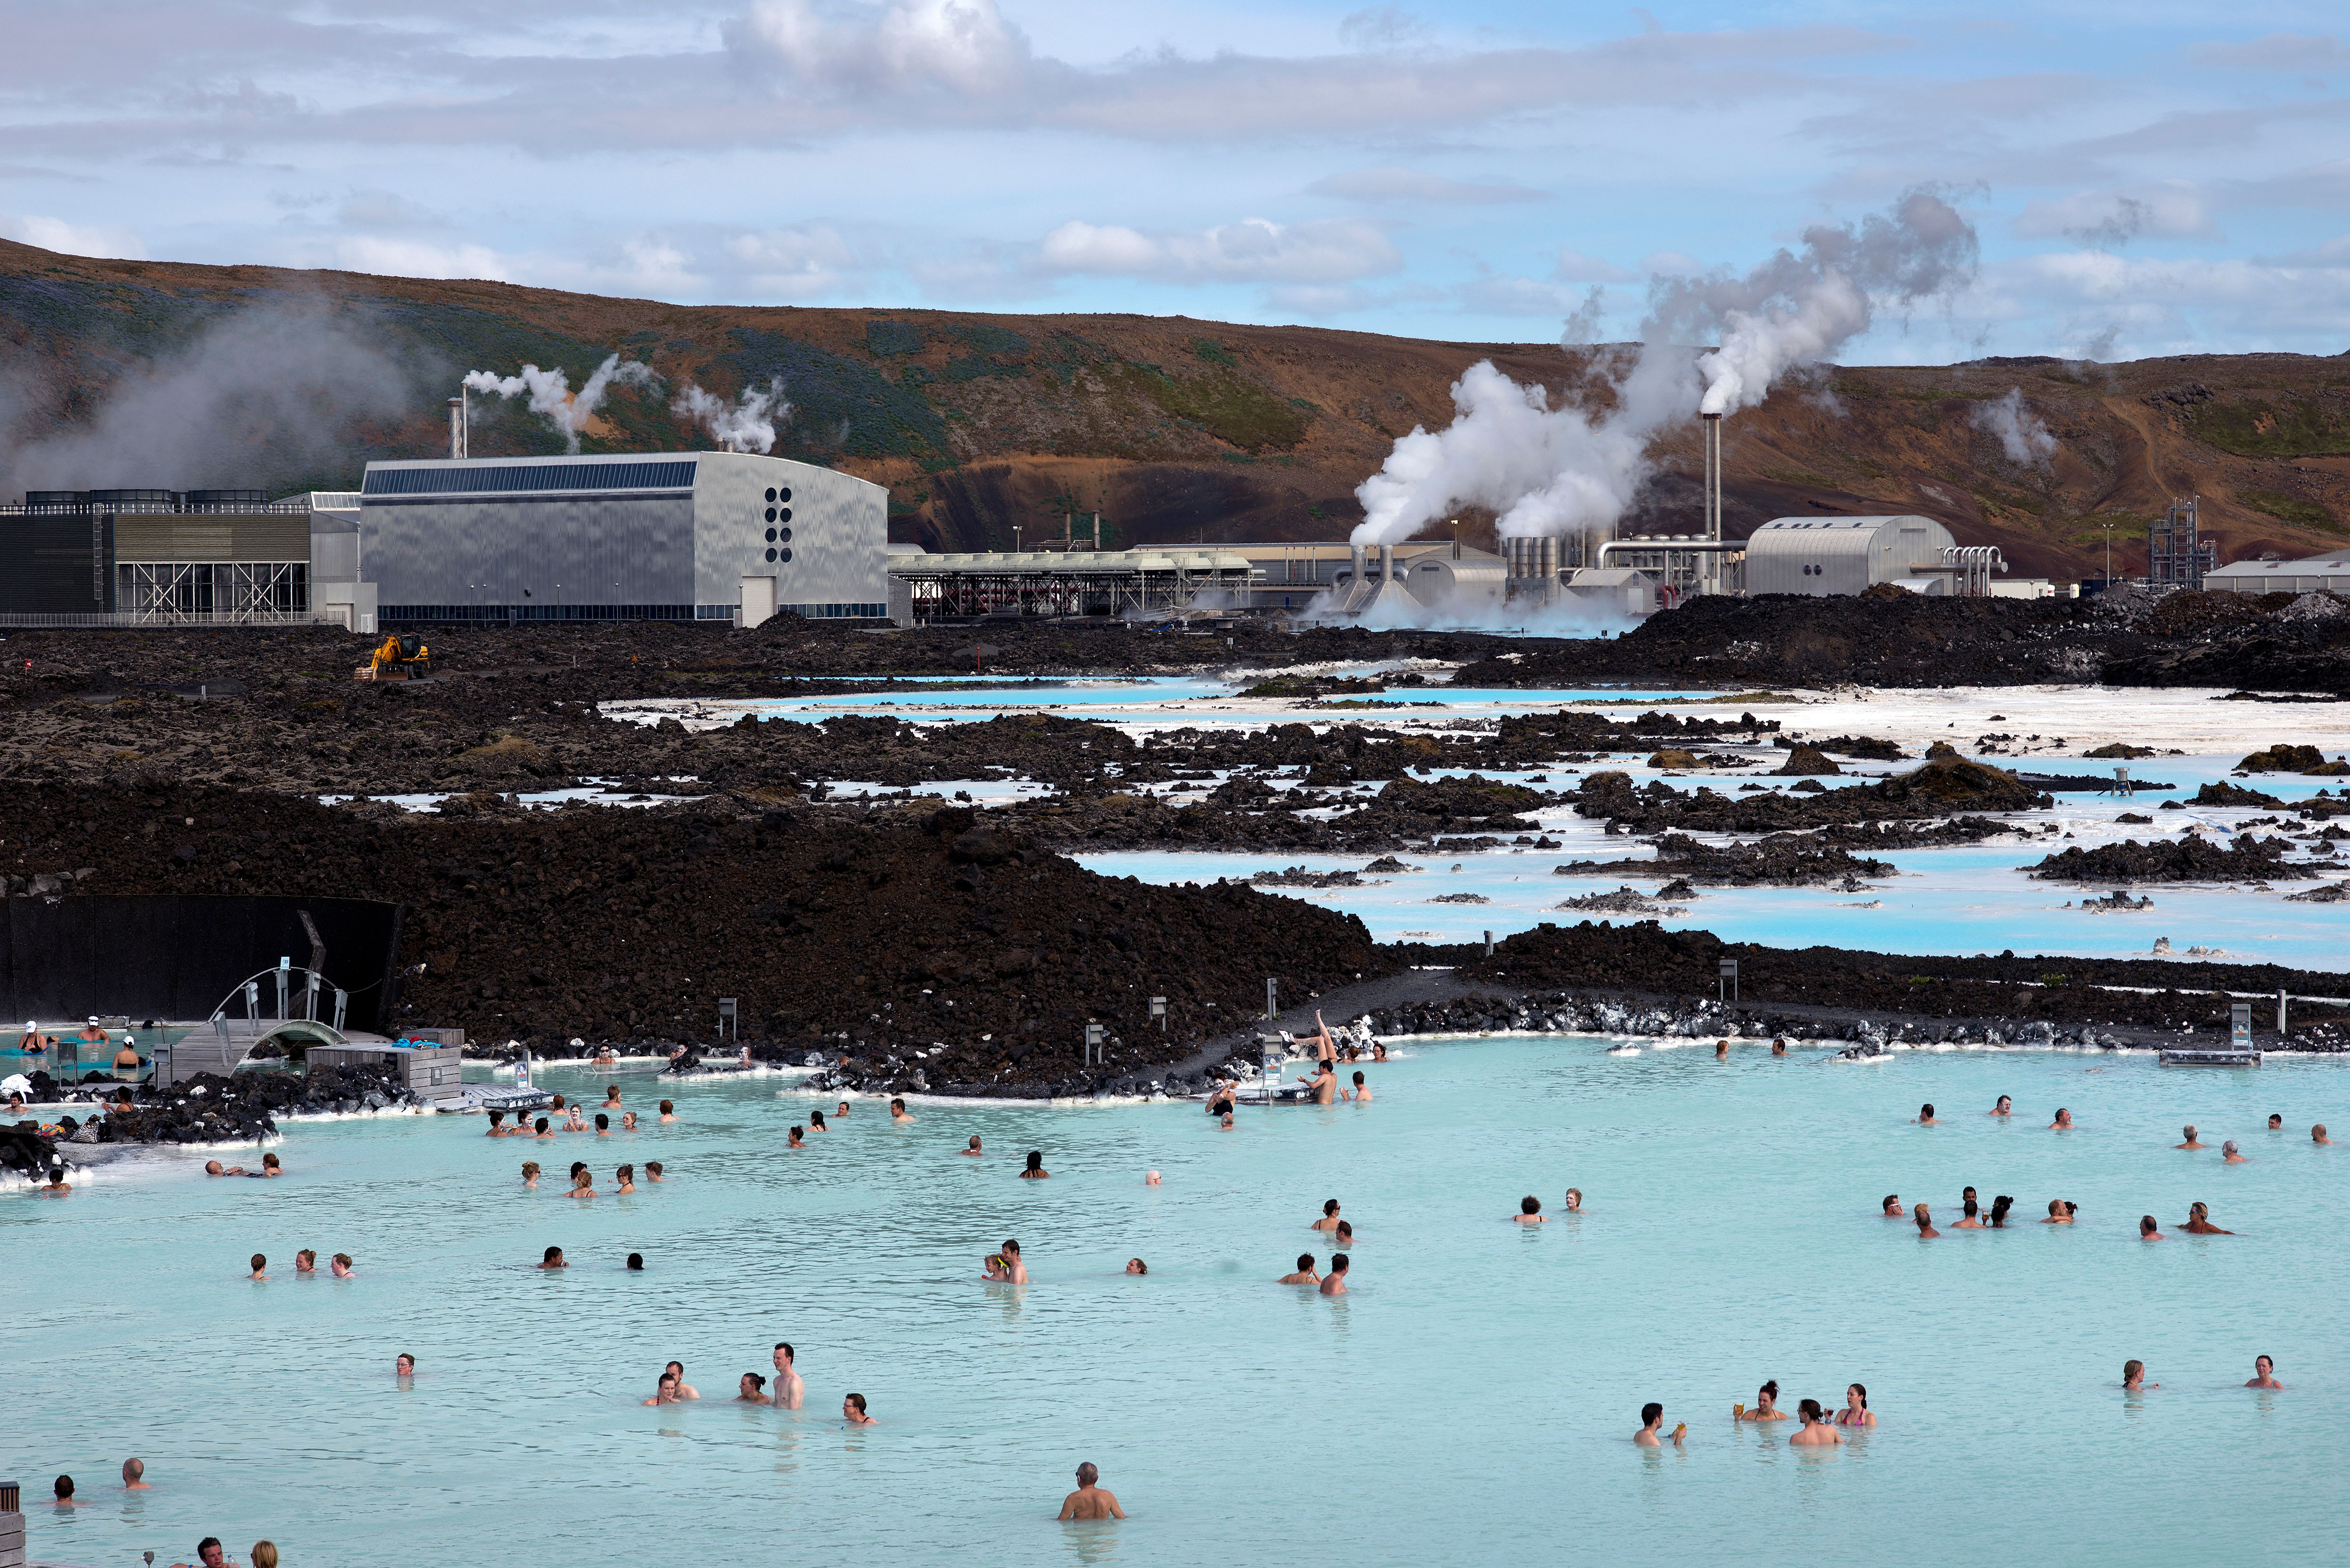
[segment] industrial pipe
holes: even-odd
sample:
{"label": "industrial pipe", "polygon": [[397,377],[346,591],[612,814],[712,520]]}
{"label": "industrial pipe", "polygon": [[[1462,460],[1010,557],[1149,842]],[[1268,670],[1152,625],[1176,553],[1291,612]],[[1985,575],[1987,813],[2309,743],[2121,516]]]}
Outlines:
{"label": "industrial pipe", "polygon": [[1391,544],[1381,544],[1380,548],[1380,575],[1383,587],[1394,579],[1395,546]]}

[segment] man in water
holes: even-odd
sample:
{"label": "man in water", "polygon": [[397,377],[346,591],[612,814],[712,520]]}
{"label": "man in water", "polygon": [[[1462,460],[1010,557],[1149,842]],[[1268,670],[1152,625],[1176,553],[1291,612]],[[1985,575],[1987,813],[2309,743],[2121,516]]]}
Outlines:
{"label": "man in water", "polygon": [[2231,1235],[2235,1232],[2213,1225],[2208,1219],[2208,1205],[2200,1200],[2191,1204],[2189,1217],[2181,1229],[2188,1233],[2201,1235]]}
{"label": "man in water", "polygon": [[1319,1285],[1321,1277],[1315,1266],[1314,1255],[1310,1252],[1298,1254],[1296,1271],[1280,1278],[1277,1282],[1289,1285]]}
{"label": "man in water", "polygon": [[416,1363],[412,1354],[401,1353],[395,1359],[395,1377],[405,1379],[414,1376]]}
{"label": "man in water", "polygon": [[266,1256],[257,1252],[251,1256],[249,1279],[265,1282],[268,1277],[265,1272]]}
{"label": "man in water", "polygon": [[122,1469],[123,1484],[126,1490],[152,1490],[143,1480],[144,1469],[143,1461],[136,1458],[130,1458],[123,1462]]}
{"label": "man in water", "polygon": [[1774,1038],[1772,1044],[1771,1054],[1774,1057],[1783,1057],[1787,1055],[1787,1046],[1783,1038]]}
{"label": "man in water", "polygon": [[549,1117],[540,1116],[535,1120],[535,1135],[536,1138],[551,1140],[555,1136],[550,1127]]}
{"label": "man in water", "polygon": [[1349,1092],[1341,1090],[1341,1099],[1351,1099],[1358,1103],[1370,1103],[1374,1096],[1367,1085],[1365,1073],[1357,1069],[1352,1075],[1353,1091]]}
{"label": "man in water", "polygon": [[1342,1250],[1350,1248],[1354,1243],[1354,1232],[1350,1222],[1342,1220],[1332,1233],[1334,1244]]}
{"label": "man in water", "polygon": [[787,1137],[787,1149],[798,1150],[806,1148],[804,1127],[795,1124],[789,1128]]}
{"label": "man in water", "polygon": [[1078,1489],[1066,1496],[1057,1521],[1118,1519],[1126,1518],[1114,1494],[1098,1485],[1098,1470],[1092,1462],[1080,1463],[1076,1472]]}
{"label": "man in water", "polygon": [[639,1252],[631,1252],[627,1257],[625,1268],[629,1272],[643,1272],[645,1267],[643,1256]]}
{"label": "man in water", "polygon": [[2006,1117],[2012,1116],[2012,1104],[2011,1096],[2002,1094],[1998,1099],[1994,1107],[1989,1114],[1993,1116]]}
{"label": "man in water", "polygon": [[662,1123],[670,1123],[677,1120],[671,1100],[664,1099],[659,1103],[659,1121]]}
{"label": "man in water", "polygon": [[1008,1239],[1002,1245],[1001,1253],[1008,1282],[1024,1284],[1031,1282],[1017,1240]]}
{"label": "man in water", "polygon": [[1232,1111],[1228,1108],[1222,1113],[1218,1130],[1232,1130],[1235,1125]]}
{"label": "man in water", "polygon": [[853,1427],[878,1424],[868,1413],[868,1402],[863,1395],[852,1392],[845,1396],[842,1412],[847,1424]]}
{"label": "man in water", "polygon": [[2199,1140],[2197,1127],[2190,1124],[2184,1127],[2185,1141],[2174,1146],[2176,1149],[2197,1151],[2209,1147]]}
{"label": "man in water", "polygon": [[1715,1055],[1717,1060],[1726,1060],[1729,1044],[1726,1039],[1718,1039],[1715,1047]]}
{"label": "man in water", "polygon": [[53,1484],[53,1501],[56,1507],[66,1508],[79,1506],[75,1495],[76,1484],[68,1474],[58,1474]]}
{"label": "man in water", "polygon": [[2072,1130],[2074,1125],[2068,1109],[2060,1107],[2056,1112],[2049,1130]]}
{"label": "man in water", "polygon": [[[1661,1447],[1664,1437],[1660,1432],[1663,1407],[1659,1402],[1650,1402],[1641,1408],[1643,1426],[1633,1439],[1636,1445],[1648,1447]],[[1678,1426],[1669,1435],[1670,1440],[1679,1447],[1685,1438],[1686,1427],[1684,1423]]]}
{"label": "man in water", "polygon": [[892,1123],[909,1124],[916,1120],[907,1111],[905,1102],[902,1097],[893,1097],[888,1104]]}
{"label": "man in water", "polygon": [[970,1158],[983,1158],[983,1145],[980,1135],[971,1135],[965,1149],[961,1152],[962,1156]]}
{"label": "man in water", "polygon": [[2160,1234],[2158,1222],[2153,1215],[2142,1216],[2139,1228],[2140,1241],[2158,1241],[2167,1239]]}
{"label": "man in water", "polygon": [[485,1136],[492,1137],[499,1137],[504,1136],[504,1130],[503,1125],[504,1111],[498,1109],[491,1109],[488,1113],[488,1122]]}
{"label": "man in water", "polygon": [[2274,1132],[2279,1132],[2282,1130],[2282,1118],[2281,1114],[2273,1113],[2268,1118],[2268,1130]]}
{"label": "man in water", "polygon": [[851,1107],[849,1102],[844,1101],[838,1102],[836,1116],[839,1117],[845,1117],[850,1113]]}
{"label": "man in water", "polygon": [[801,1406],[805,1392],[804,1382],[795,1370],[794,1347],[787,1342],[777,1342],[773,1350],[774,1370],[772,1403],[777,1407],[798,1409]]}
{"label": "man in water", "polygon": [[697,1389],[685,1380],[682,1364],[673,1360],[666,1364],[665,1372],[676,1377],[678,1388],[678,1397],[681,1399],[695,1400],[701,1397]]}
{"label": "man in water", "polygon": [[1931,1224],[1929,1207],[1927,1203],[1919,1202],[1914,1206],[1913,1215],[1920,1239],[1938,1239],[1940,1234]]}
{"label": "man in water", "polygon": [[224,1168],[218,1159],[207,1160],[204,1169],[207,1177],[240,1177],[247,1174],[243,1167]]}
{"label": "man in water", "polygon": [[1927,1126],[1939,1125],[1934,1115],[1934,1107],[1931,1103],[1921,1105],[1918,1116],[1915,1118],[1917,1125]]}
{"label": "man in water", "polygon": [[2249,1163],[2247,1158],[2241,1155],[2234,1140],[2229,1140],[2222,1145],[2223,1163]]}
{"label": "man in water", "polygon": [[1347,1274],[1350,1267],[1350,1259],[1345,1252],[1336,1252],[1332,1255],[1329,1272],[1319,1284],[1319,1294],[1332,1296],[1347,1293]]}
{"label": "man in water", "polygon": [[1336,1093],[1337,1080],[1330,1063],[1321,1062],[1316,1064],[1313,1076],[1300,1086],[1311,1094],[1314,1103],[1322,1106],[1333,1105]]}
{"label": "man in water", "polygon": [[562,1269],[567,1266],[560,1246],[549,1246],[545,1250],[542,1264],[536,1266],[542,1270]]}
{"label": "man in water", "polygon": [[1898,1220],[1906,1220],[1908,1216],[1897,1194],[1889,1193],[1883,1199],[1881,1209],[1881,1217]]}
{"label": "man in water", "polygon": [[608,1114],[600,1111],[593,1117],[597,1137],[609,1136],[611,1130]]}
{"label": "man in water", "polygon": [[2272,1359],[2264,1354],[2256,1357],[2255,1376],[2246,1383],[2244,1386],[2268,1389],[2281,1389],[2284,1386],[2274,1378]]}
{"label": "man in water", "polygon": [[2314,1124],[2312,1128],[2311,1134],[2314,1144],[2320,1146],[2330,1146],[2331,1142],[2324,1124]]}
{"label": "man in water", "polygon": [[662,1182],[664,1179],[662,1161],[648,1161],[645,1168],[649,1180],[657,1184]]}
{"label": "man in water", "polygon": [[1520,1213],[1514,1217],[1515,1223],[1531,1224],[1546,1222],[1546,1218],[1540,1213],[1541,1205],[1538,1198],[1531,1194],[1522,1199]]}

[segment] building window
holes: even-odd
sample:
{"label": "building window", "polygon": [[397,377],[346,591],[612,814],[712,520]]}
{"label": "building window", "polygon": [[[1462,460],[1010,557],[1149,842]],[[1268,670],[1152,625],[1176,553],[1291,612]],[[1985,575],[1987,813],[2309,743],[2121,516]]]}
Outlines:
{"label": "building window", "polygon": [[792,518],[791,509],[787,506],[780,508],[775,520],[784,523],[789,523]]}
{"label": "building window", "polygon": [[776,499],[776,490],[773,487],[768,487],[764,493],[764,500],[772,504]]}
{"label": "building window", "polygon": [[[771,524],[777,520],[777,513],[775,507],[770,506],[764,511],[764,520]],[[772,499],[773,493],[769,492]]]}
{"label": "building window", "polygon": [[765,551],[765,561],[772,563],[777,559],[777,551],[774,548],[770,548]]}
{"label": "building window", "polygon": [[786,546],[780,551],[780,559],[786,564],[792,560],[792,551]]}
{"label": "building window", "polygon": [[775,528],[771,527],[765,530],[765,539],[770,545],[777,540],[777,533]]}
{"label": "building window", "polygon": [[784,504],[789,504],[792,499],[792,491],[787,487],[784,487],[778,491],[775,498]]}
{"label": "building window", "polygon": [[776,535],[781,542],[788,544],[792,538],[792,529],[785,527],[779,530]]}

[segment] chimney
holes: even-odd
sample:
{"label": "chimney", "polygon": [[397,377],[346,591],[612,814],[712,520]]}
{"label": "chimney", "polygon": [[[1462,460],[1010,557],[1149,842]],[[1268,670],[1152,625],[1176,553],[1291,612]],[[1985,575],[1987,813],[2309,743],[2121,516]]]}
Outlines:
{"label": "chimney", "polygon": [[1354,544],[1350,545],[1351,584],[1357,590],[1365,580],[1366,562],[1366,549],[1361,544]]}
{"label": "chimney", "polygon": [[1393,579],[1395,567],[1395,546],[1391,544],[1382,544],[1380,547],[1380,575],[1383,586]]}
{"label": "chimney", "polygon": [[1722,416],[1717,412],[1702,415],[1704,433],[1704,503],[1705,537],[1717,542],[1721,538],[1721,437]]}
{"label": "chimney", "polygon": [[453,462],[466,459],[465,399],[462,396],[448,399],[450,457]]}

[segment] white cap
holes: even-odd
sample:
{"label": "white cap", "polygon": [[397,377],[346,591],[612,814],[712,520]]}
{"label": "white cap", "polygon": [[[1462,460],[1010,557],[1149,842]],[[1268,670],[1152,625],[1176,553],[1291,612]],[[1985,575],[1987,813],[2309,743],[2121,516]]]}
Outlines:
{"label": "white cap", "polygon": [[98,1015],[89,1015],[86,1022],[90,1025],[97,1025],[99,1022]]}

